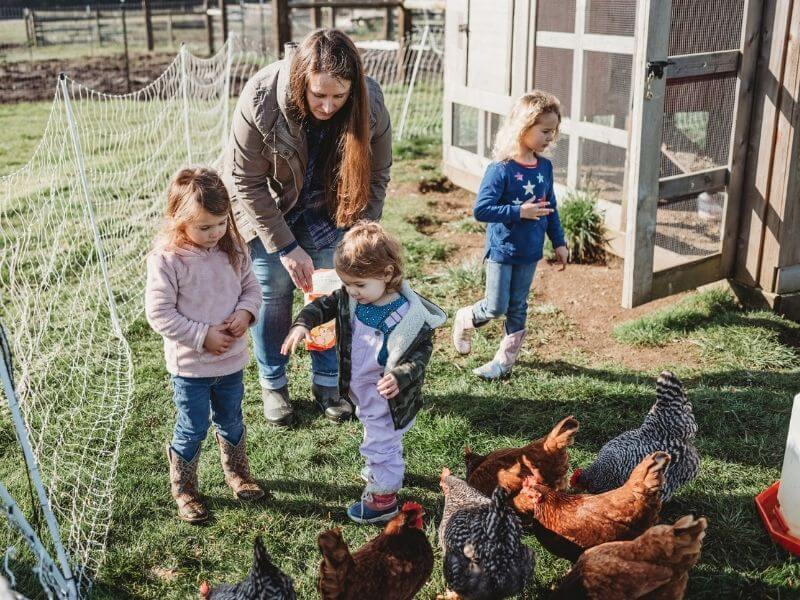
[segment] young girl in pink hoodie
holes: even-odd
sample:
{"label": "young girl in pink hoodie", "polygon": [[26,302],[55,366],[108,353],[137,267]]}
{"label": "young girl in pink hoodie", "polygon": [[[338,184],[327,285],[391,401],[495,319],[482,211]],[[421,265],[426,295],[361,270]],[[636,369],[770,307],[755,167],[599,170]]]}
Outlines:
{"label": "young girl in pink hoodie", "polygon": [[238,499],[255,500],[264,496],[264,492],[251,476],[245,448],[246,434],[241,407],[243,395],[243,369],[248,360],[246,331],[257,317],[261,302],[261,289],[252,272],[251,260],[233,219],[228,193],[217,173],[207,168],[185,168],[174,176],[168,188],[165,225],[147,259],[146,314],[151,327],[163,337],[167,369],[170,373],[178,416],[171,443],[167,445],[172,495],[178,506],[178,517],[189,522],[205,521],[209,514],[198,492],[197,471],[200,448],[209,428],[209,415],[215,426],[225,479]]}

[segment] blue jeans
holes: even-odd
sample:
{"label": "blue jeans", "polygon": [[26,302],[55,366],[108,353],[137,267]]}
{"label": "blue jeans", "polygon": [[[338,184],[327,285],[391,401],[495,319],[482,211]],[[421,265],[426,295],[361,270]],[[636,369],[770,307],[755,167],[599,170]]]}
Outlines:
{"label": "blue jeans", "polygon": [[525,329],[528,305],[527,300],[536,269],[536,263],[519,265],[504,264],[486,260],[486,280],[485,297],[473,305],[473,321],[476,326],[480,326],[493,319],[506,315],[505,329],[507,335]]}
{"label": "blue jeans", "polygon": [[222,437],[234,446],[238,444],[244,431],[243,417],[241,407],[244,390],[242,370],[226,376],[193,378],[177,376],[172,376],[173,398],[178,414],[171,443],[172,449],[188,462],[194,458],[207,434],[210,425],[209,417]]}
{"label": "blue jeans", "polygon": [[[252,329],[255,353],[258,366],[260,383],[263,388],[275,390],[287,385],[286,368],[288,357],[281,354],[280,349],[292,323],[292,308],[295,286],[280,260],[278,253],[268,253],[258,237],[249,243],[255,276],[261,285],[263,300],[257,323]],[[311,351],[312,381],[318,385],[333,387],[338,386],[338,363],[335,348],[321,352]],[[303,224],[299,224],[293,232],[298,243],[310,256],[315,268],[332,268],[335,244],[317,251]]]}

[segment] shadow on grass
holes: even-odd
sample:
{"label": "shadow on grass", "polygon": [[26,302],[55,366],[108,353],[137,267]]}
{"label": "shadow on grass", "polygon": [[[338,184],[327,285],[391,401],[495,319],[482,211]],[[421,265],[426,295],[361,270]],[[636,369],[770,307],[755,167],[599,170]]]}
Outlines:
{"label": "shadow on grass", "polygon": [[[581,428],[576,441],[577,447],[596,453],[606,441],[627,430],[639,427],[655,400],[655,378],[624,372],[584,367],[559,361],[520,363],[520,367],[532,373],[547,373],[554,376],[546,389],[555,390],[554,397],[536,394],[522,396],[519,389],[502,383],[480,383],[481,393],[462,393],[428,394],[425,402],[432,414],[460,416],[468,421],[472,430],[486,434],[536,439],[546,434],[555,423],[570,413],[579,420]],[[702,455],[729,462],[763,467],[780,465],[784,449],[792,398],[800,389],[797,372],[756,372],[735,370],[715,372],[682,379],[699,426],[697,445]],[[566,399],[558,389],[560,377],[574,386],[574,379],[586,380],[584,395]]]}

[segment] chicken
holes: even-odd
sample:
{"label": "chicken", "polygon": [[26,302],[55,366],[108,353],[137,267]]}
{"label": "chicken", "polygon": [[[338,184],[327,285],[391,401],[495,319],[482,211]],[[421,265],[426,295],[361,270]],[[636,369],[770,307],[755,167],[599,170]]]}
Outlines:
{"label": "chicken", "polygon": [[606,543],[587,550],[576,563],[552,596],[553,600],[572,600],[578,598],[587,598],[593,600],[627,600],[640,599],[663,600],[679,600],[683,598],[688,580],[688,572],[698,561],[707,523],[705,518],[695,519],[690,514],[677,520],[674,525],[660,525],[652,527],[634,540]]}
{"label": "chicken", "polygon": [[535,519],[534,532],[542,545],[555,554],[571,560],[575,558],[574,547],[568,545],[566,549],[554,541],[563,539],[583,550],[607,542],[632,539],[657,522],[661,507],[661,491],[670,457],[666,452],[655,452],[647,457],[635,468],[627,482],[617,489],[597,495],[578,494],[574,495],[554,490],[537,482],[536,474],[525,479],[522,491],[514,499],[515,508],[523,517],[523,522],[531,518]]}
{"label": "chicken", "polygon": [[531,576],[534,564],[533,552],[522,543],[522,526],[519,518],[508,504],[508,495],[501,485],[496,486],[490,500],[462,480],[451,475],[449,469],[444,469],[440,481],[445,497],[445,507],[439,530],[439,539],[443,552],[444,576],[449,588],[464,600],[484,600],[505,598],[520,593]]}
{"label": "chicken", "polygon": [[516,481],[510,483],[506,489],[513,496],[522,488],[522,482],[525,476],[530,475],[530,462],[537,468],[545,484],[555,489],[565,489],[567,484],[567,473],[569,466],[569,459],[566,448],[573,443],[579,426],[578,421],[571,415],[559,422],[548,435],[519,448],[507,448],[494,451],[484,457],[472,452],[469,448],[465,448],[465,462],[468,474],[467,478],[470,485],[488,497],[498,483],[497,474],[502,469],[508,469],[521,462],[525,465]]}
{"label": "chicken", "polygon": [[573,487],[593,493],[599,493],[615,489],[623,484],[637,464],[647,455],[655,451],[664,451],[670,454],[672,461],[667,475],[663,493],[663,502],[669,501],[677,489],[695,478],[699,472],[700,457],[693,443],[698,429],[691,405],[684,394],[682,382],[671,372],[663,371],[657,382],[656,401],[645,418],[642,426],[637,429],[624,432],[604,445],[593,464],[584,470],[575,469],[570,482]]}
{"label": "chicken", "polygon": [[207,582],[203,582],[200,587],[200,595],[209,600],[295,600],[296,598],[292,580],[272,563],[271,559],[264,546],[261,537],[257,536],[254,543],[254,555],[252,567],[246,578],[236,585],[222,584],[212,589]]}
{"label": "chicken", "polygon": [[382,533],[359,549],[355,554],[351,554],[338,528],[321,533],[317,541],[323,557],[319,569],[318,591],[323,600],[364,600],[369,599],[396,600],[410,600],[422,588],[432,573],[434,558],[430,543],[422,530],[423,507],[413,502],[406,502],[399,513],[386,526]]}

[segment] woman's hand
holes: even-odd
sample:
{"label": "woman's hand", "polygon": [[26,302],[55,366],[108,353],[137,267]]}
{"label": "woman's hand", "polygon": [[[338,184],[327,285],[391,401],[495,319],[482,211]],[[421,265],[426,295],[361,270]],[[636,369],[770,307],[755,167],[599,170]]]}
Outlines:
{"label": "woman's hand", "polygon": [[545,199],[538,201],[534,201],[533,199],[524,203],[520,207],[520,216],[522,219],[533,220],[537,220],[541,217],[551,214],[555,209],[549,208],[549,202]]}
{"label": "woman's hand", "polygon": [[555,254],[558,261],[561,265],[560,271],[565,271],[568,261],[569,254],[568,250],[566,246],[560,246],[557,248],[555,248]]}
{"label": "woman's hand", "polygon": [[281,355],[288,355],[294,352],[299,343],[304,340],[311,342],[310,330],[304,326],[298,325],[290,330],[281,347]]}
{"label": "woman's hand", "polygon": [[306,292],[312,291],[312,276],[314,269],[313,261],[309,255],[299,246],[280,258],[281,262],[291,278],[296,287]]}
{"label": "woman's hand", "polygon": [[377,382],[377,391],[387,400],[397,396],[399,392],[399,388],[397,380],[395,376],[391,374],[386,374]]}

